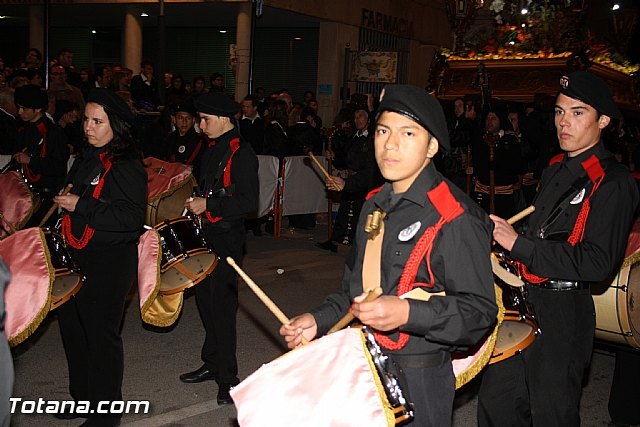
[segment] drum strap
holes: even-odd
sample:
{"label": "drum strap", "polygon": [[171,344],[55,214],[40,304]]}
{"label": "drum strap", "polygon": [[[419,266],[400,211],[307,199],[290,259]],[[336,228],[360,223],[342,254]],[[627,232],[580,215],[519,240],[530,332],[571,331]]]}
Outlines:
{"label": "drum strap", "polygon": [[[443,181],[427,193],[428,198],[441,216],[435,225],[427,228],[416,244],[408,260],[400,279],[397,292],[399,297],[411,291],[418,286],[431,288],[435,285],[435,281],[430,262],[431,254],[436,236],[445,224],[451,221],[463,213],[464,209],[451,193],[447,183]],[[363,263],[363,288],[367,290],[380,285],[380,276],[381,248],[384,235],[383,221],[381,221],[379,234],[371,240],[368,240]],[[389,350],[400,350],[409,342],[409,334],[400,331],[398,341],[392,340],[387,334],[375,331],[374,336],[380,345]],[[426,261],[430,283],[414,283],[422,260]],[[377,239],[378,248],[372,250],[372,255],[367,255],[369,248]],[[371,275],[367,270],[374,271]]]}
{"label": "drum strap", "polygon": [[[235,138],[230,141],[229,147],[221,163],[224,163],[226,158],[226,165],[222,170],[219,166],[214,179],[214,186],[216,186],[221,176],[223,177],[223,188],[231,187],[231,171],[234,154],[240,147],[240,138]],[[224,218],[221,216],[213,217],[208,210],[204,212],[206,218],[212,223],[216,223]],[[233,196],[230,192],[226,196]]]}
{"label": "drum strap", "polygon": [[[79,239],[73,235],[72,231],[70,215],[68,213],[64,215],[61,225],[62,234],[69,245],[76,249],[83,249],[89,242],[95,233],[95,229],[91,228],[86,224],[82,235]],[[100,160],[105,169],[100,178],[98,183],[95,188],[92,195],[95,200],[99,199],[103,189],[105,178],[112,166],[112,161],[110,157],[107,157],[107,152],[100,153]]]}
{"label": "drum strap", "polygon": [[[593,188],[584,202],[578,215],[571,234],[567,240],[570,245],[574,246],[583,240],[587,221],[590,211],[590,200],[599,187],[605,176],[605,172],[598,158],[594,154],[581,164],[589,179],[593,184]],[[524,264],[518,262],[522,275],[529,283],[538,284],[546,281],[550,278],[541,277],[529,272]],[[551,215],[555,214],[556,210],[560,209],[554,219],[568,206],[572,198],[567,197],[555,208]],[[579,183],[584,177],[580,177],[572,186],[583,187]],[[548,219],[545,224],[549,221]]]}

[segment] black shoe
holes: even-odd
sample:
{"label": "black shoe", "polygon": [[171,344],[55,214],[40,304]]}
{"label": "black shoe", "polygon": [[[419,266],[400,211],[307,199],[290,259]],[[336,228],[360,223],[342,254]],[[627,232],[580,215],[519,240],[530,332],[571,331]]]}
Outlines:
{"label": "black shoe", "polygon": [[219,384],[219,389],[217,395],[217,401],[218,405],[225,405],[232,404],[233,400],[230,394],[230,390],[233,385],[226,383]]}
{"label": "black shoe", "polygon": [[198,383],[210,380],[215,380],[215,374],[206,367],[206,365],[204,365],[197,370],[180,375],[180,380],[185,383]]}
{"label": "black shoe", "polygon": [[337,245],[333,243],[333,242],[329,240],[330,241],[316,243],[316,246],[322,249],[332,251],[330,252],[337,253]]}

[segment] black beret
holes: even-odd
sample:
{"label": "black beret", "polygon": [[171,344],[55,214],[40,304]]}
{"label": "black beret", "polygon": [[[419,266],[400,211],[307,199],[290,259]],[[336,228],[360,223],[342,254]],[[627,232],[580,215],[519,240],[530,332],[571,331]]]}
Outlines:
{"label": "black beret", "polygon": [[438,100],[424,90],[418,87],[409,85],[391,85],[385,87],[380,100],[381,101],[378,109],[378,117],[384,111],[389,111],[398,113],[417,123],[426,129],[431,135],[437,139],[441,148],[447,151],[450,149],[450,145],[447,124],[443,110]]}
{"label": "black beret", "polygon": [[615,102],[611,91],[605,81],[598,77],[586,71],[576,71],[568,75],[562,76],[560,80],[560,93],[564,94],[572,98],[588,104],[599,112],[612,118],[621,118],[622,114]]}
{"label": "black beret", "polygon": [[175,115],[179,112],[184,112],[188,113],[194,117],[198,116],[197,115],[197,112],[195,108],[195,107],[191,101],[187,101],[187,102],[172,104],[170,108],[171,115]]}
{"label": "black beret", "polygon": [[16,104],[26,108],[37,109],[45,109],[48,105],[48,99],[47,92],[39,86],[36,85],[28,84],[15,89],[14,98]]}
{"label": "black beret", "polygon": [[95,88],[90,91],[87,102],[97,103],[107,110],[114,114],[129,124],[133,124],[134,120],[134,117],[130,107],[127,104],[122,97],[121,97],[115,92],[109,89],[103,88]]}
{"label": "black beret", "polygon": [[223,117],[234,117],[239,111],[238,107],[234,101],[226,95],[219,93],[207,93],[201,95],[196,99],[195,104],[196,110],[203,113]]}

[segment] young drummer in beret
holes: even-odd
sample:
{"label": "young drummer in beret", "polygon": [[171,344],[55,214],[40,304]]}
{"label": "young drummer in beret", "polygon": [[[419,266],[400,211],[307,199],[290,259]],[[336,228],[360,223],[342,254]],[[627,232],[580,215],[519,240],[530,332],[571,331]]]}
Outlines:
{"label": "young drummer in beret", "polygon": [[[38,194],[42,202],[39,209],[32,215],[25,227],[38,226],[41,220],[52,205],[52,199],[62,187],[67,171],[67,163],[69,156],[66,136],[60,127],[51,122],[45,114],[48,103],[47,92],[35,85],[26,85],[16,89],[14,97],[21,123],[19,127],[18,140],[18,151],[13,155],[13,159],[22,169],[27,182],[34,192]],[[56,221],[53,217],[49,225]]]}
{"label": "young drummer in beret", "polygon": [[174,104],[170,106],[171,120],[175,130],[167,136],[164,145],[167,147],[168,153],[167,157],[170,162],[178,162],[183,164],[196,166],[199,162],[200,156],[204,150],[203,148],[206,143],[203,134],[197,132],[195,128],[197,113],[191,100],[178,104]]}
{"label": "young drummer in beret", "polygon": [[[385,87],[379,108],[375,130],[375,157],[386,184],[370,193],[362,209],[351,254],[347,258],[342,292],[329,296],[323,304],[309,312],[293,318],[290,324],[282,326],[280,331],[291,349],[300,344],[303,336],[309,340],[324,334],[350,310],[361,323],[374,329],[376,339],[383,349],[403,370],[408,384],[408,394],[413,404],[415,417],[411,426],[450,426],[455,386],[450,351],[467,349],[480,341],[494,322],[497,312],[489,257],[492,223],[482,209],[437,171],[432,161],[439,148],[449,149],[447,125],[439,102],[420,88],[403,85]],[[401,297],[408,292],[423,292],[445,292],[426,301]],[[385,217],[378,225],[378,233],[364,231],[368,216],[374,219],[374,212]],[[365,290],[381,286],[384,294],[373,302],[363,302]],[[381,257],[376,259],[366,255],[375,243],[381,246]]]}
{"label": "young drummer in beret", "polygon": [[478,400],[479,426],[580,426],[579,408],[583,376],[590,360],[595,326],[594,304],[590,292],[590,283],[607,281],[616,273],[623,256],[633,215],[638,202],[637,188],[628,169],[617,163],[613,155],[605,149],[601,140],[602,130],[621,114],[606,83],[598,77],[585,71],[577,71],[561,78],[555,108],[555,123],[560,146],[564,153],[554,157],[543,173],[534,203],[536,210],[529,218],[527,231],[520,236],[503,218],[492,216],[495,226],[493,235],[496,242],[511,252],[512,258],[521,263],[521,272],[525,280],[529,303],[533,304],[537,321],[542,333],[520,354],[490,366],[485,370]]}
{"label": "young drummer in beret", "polygon": [[202,282],[195,287],[196,299],[206,335],[201,354],[203,365],[198,369],[180,376],[181,381],[191,384],[214,379],[218,384],[217,402],[221,405],[233,403],[228,390],[239,382],[236,352],[236,314],[238,303],[238,288],[235,270],[224,260],[231,256],[236,262],[241,263],[245,238],[244,220],[247,214],[256,210],[258,202],[258,160],[250,144],[241,138],[235,118],[238,108],[233,100],[221,93],[208,93],[198,97],[195,105],[200,118],[200,127],[209,140],[200,159],[198,179],[198,195],[185,201],[185,206],[193,213],[202,217],[206,238],[220,259],[214,271]]}

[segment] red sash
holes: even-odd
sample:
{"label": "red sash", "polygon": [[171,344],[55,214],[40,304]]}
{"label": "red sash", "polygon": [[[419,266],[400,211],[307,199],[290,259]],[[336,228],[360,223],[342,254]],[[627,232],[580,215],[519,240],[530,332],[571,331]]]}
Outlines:
{"label": "red sash", "polygon": [[[234,138],[230,143],[231,155],[225,167],[223,177],[223,187],[229,187],[231,184],[231,170],[233,158],[235,153],[240,147],[240,142],[239,138]],[[218,216],[214,217],[208,212],[210,211],[205,211],[205,216],[211,223],[215,223],[222,220],[222,216]],[[228,195],[231,196],[231,194]]]}
{"label": "red sash", "polygon": [[[410,291],[417,286],[433,288],[435,282],[430,263],[431,254],[436,236],[445,224],[450,222],[465,211],[460,204],[451,193],[447,184],[443,181],[436,187],[426,194],[440,215],[440,218],[436,224],[426,229],[424,233],[414,247],[401,276],[398,286],[398,297]],[[374,334],[377,342],[382,346],[390,350],[400,350],[409,342],[409,334],[400,331],[398,341],[393,341],[387,334],[375,331]],[[423,260],[426,262],[429,275],[430,283],[426,284],[422,283],[414,283],[419,267]]]}

